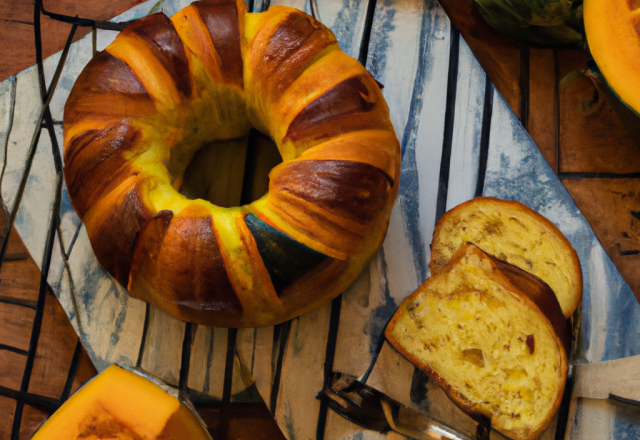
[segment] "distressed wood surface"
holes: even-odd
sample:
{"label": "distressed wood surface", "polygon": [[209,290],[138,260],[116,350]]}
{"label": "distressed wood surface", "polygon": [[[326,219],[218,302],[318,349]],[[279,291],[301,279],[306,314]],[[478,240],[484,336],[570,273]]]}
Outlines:
{"label": "distressed wood surface", "polygon": [[[0,39],[3,43],[0,51],[3,61],[0,65],[0,82],[17,72],[32,66],[36,61],[34,41],[34,27],[33,2],[28,0],[12,0],[0,2]],[[117,0],[106,2],[94,0],[80,2],[76,1],[45,1],[45,9],[51,12],[97,20],[106,20],[119,14],[142,0]],[[44,57],[48,57],[60,50],[64,44],[71,25],[42,16],[43,51]],[[78,31],[74,40],[76,42],[91,30],[85,28]],[[21,50],[14,50],[17,46]]]}
{"label": "distressed wood surface", "polygon": [[[218,403],[226,399],[236,402],[263,400],[287,438],[399,438],[394,434],[368,433],[323,408],[313,395],[321,388],[326,371],[345,371],[368,379],[368,383],[398,400],[472,434],[475,425],[446,398],[440,389],[381,341],[384,326],[399,303],[428,277],[429,244],[436,219],[447,209],[478,194],[519,200],[556,222],[578,250],[585,275],[582,334],[578,360],[592,362],[640,353],[637,336],[640,306],[564,188],[511,109],[521,112],[520,78],[513,75],[526,51],[496,35],[485,37],[467,4],[442,1],[467,40],[462,39],[437,1],[406,0],[376,2],[371,21],[367,18],[368,2],[320,1],[320,18],[333,30],[348,54],[361,59],[381,83],[403,151],[401,188],[382,250],[347,291],[334,302],[290,322],[268,328],[233,331],[196,326],[194,341],[186,340],[186,325],[129,297],[97,263],[84,230],[63,192],[62,226],[55,251],[49,281],[98,370],[113,362],[142,366],[172,383],[179,383],[183,346],[191,347],[187,384],[189,394]],[[3,196],[10,203],[21,175],[22,151],[11,146],[27,143],[40,105],[33,68],[0,83],[0,136],[8,132],[10,112],[13,116]],[[631,422],[634,411],[614,405],[574,401],[570,410],[570,438],[591,439],[640,436],[640,428]],[[47,221],[40,208],[51,204],[52,195],[37,186],[51,181],[50,142],[42,139],[26,198],[34,198],[33,204],[25,204],[16,226],[37,264],[43,244],[38,235]],[[61,117],[63,105],[75,78],[92,54],[90,37],[74,43],[51,108],[55,119]],[[170,16],[189,2],[170,0],[140,4],[117,19],[140,17],[160,8]],[[554,151],[544,118],[528,117],[524,124],[544,139],[545,151]],[[104,49],[116,33],[99,31],[96,48]],[[45,70],[49,79],[60,56],[55,55],[46,60]],[[540,82],[530,88],[548,92],[549,82]],[[12,95],[20,98],[20,106],[10,111]],[[555,423],[542,438],[554,438]],[[535,52],[533,56],[548,61],[548,54]],[[309,13],[308,3],[295,3]],[[593,427],[594,413],[602,423]],[[264,5],[259,1],[254,6],[258,11]]]}
{"label": "distressed wood surface", "polygon": [[[636,294],[637,299],[640,291],[640,250],[638,244],[640,240],[640,179],[566,179],[563,183],[574,199],[578,206],[588,208],[582,211],[596,233],[599,239],[629,285]],[[606,216],[595,214],[599,212],[606,213]]]}
{"label": "distressed wood surface", "polygon": [[[21,385],[29,351],[29,340],[35,315],[41,273],[15,229],[11,232],[8,250],[0,272],[0,346],[0,386],[13,390],[19,390]],[[44,396],[56,401],[69,392],[73,392],[97,373],[88,355],[78,344],[78,336],[70,325],[66,314],[52,292],[48,289],[45,299],[41,333],[35,353],[31,378],[27,391],[32,395]],[[27,439],[50,413],[26,404],[23,409],[20,433],[20,439]],[[0,396],[0,439],[11,438],[12,423],[16,409],[16,400]],[[0,229],[5,227],[7,220],[4,210],[0,210]]]}

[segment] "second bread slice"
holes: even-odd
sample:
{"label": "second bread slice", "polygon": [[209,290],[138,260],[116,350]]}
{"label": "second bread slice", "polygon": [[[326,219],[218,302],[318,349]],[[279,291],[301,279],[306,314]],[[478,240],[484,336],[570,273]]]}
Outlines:
{"label": "second bread slice", "polygon": [[554,224],[541,215],[519,202],[480,197],[468,201],[459,205],[442,216],[435,228],[431,248],[432,253],[430,265],[431,273],[435,273],[446,264],[462,243],[471,242],[496,258],[516,266],[540,278],[551,287],[558,299],[565,317],[569,317],[580,304],[583,284],[581,268],[577,253],[566,238]]}
{"label": "second bread slice", "polygon": [[498,263],[474,245],[465,244],[439,272],[428,280],[402,303],[386,330],[386,336],[392,345],[414,364],[436,379],[452,400],[464,411],[471,415],[483,415],[491,418],[492,427],[516,440],[534,439],[548,426],[560,403],[565,383],[567,370],[566,348],[569,343],[569,327],[551,290],[538,279],[511,266],[506,266],[501,270]]}

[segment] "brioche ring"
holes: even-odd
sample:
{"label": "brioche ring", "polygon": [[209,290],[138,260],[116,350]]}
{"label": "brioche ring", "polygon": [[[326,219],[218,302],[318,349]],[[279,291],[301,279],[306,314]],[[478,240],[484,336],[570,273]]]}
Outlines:
{"label": "brioche ring", "polygon": [[[351,283],[382,244],[399,184],[400,148],[379,86],[362,65],[342,52],[333,33],[311,17],[293,8],[274,6],[264,13],[248,13],[244,0],[212,0],[192,3],[169,19],[160,12],[129,25],[104,52],[98,53],[80,75],[65,106],[64,123],[65,177],[71,201],[83,221],[98,261],[136,298],[142,299],[182,320],[221,327],[250,327],[272,325],[295,317],[333,299]],[[251,126],[273,138],[284,161],[270,171],[269,193],[247,206],[223,208],[201,199],[192,200],[178,193],[185,170],[197,150],[207,143],[246,136]]]}

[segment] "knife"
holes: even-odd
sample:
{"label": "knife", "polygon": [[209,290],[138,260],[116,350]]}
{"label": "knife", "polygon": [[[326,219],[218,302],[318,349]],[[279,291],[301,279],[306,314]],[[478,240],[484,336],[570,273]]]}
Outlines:
{"label": "knife", "polygon": [[573,392],[574,396],[598,399],[611,399],[630,404],[640,406],[640,354],[629,357],[608,361],[585,364],[573,364],[574,387]]}
{"label": "knife", "polygon": [[[331,409],[346,419],[367,429],[384,433],[393,431],[414,439],[421,440],[474,440],[469,437],[444,424],[433,419],[425,414],[408,407],[392,399],[383,393],[361,382],[354,376],[345,373],[333,372],[327,386],[315,396],[320,400],[327,402]],[[478,425],[476,440],[489,440],[490,427],[487,425],[488,419]]]}
{"label": "knife", "polygon": [[576,355],[578,348],[580,332],[582,324],[582,306],[575,313],[573,323],[573,345],[569,362],[567,386],[573,388],[569,390],[571,396],[598,399],[610,399],[633,405],[640,406],[640,355],[632,356],[608,361],[589,363],[582,363],[576,362]]}

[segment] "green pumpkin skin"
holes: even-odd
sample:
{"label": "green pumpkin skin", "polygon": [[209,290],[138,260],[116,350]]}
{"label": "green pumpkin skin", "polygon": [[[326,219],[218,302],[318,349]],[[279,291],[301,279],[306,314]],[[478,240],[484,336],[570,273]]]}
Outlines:
{"label": "green pumpkin skin", "polygon": [[255,241],[259,252],[268,271],[276,291],[280,292],[295,281],[327,259],[328,257],[294,240],[290,237],[261,220],[253,214],[245,216],[245,222]]}
{"label": "green pumpkin skin", "polygon": [[480,13],[490,26],[500,32],[520,42],[540,46],[562,46],[581,45],[584,40],[584,29],[582,20],[583,0],[475,0]]}

